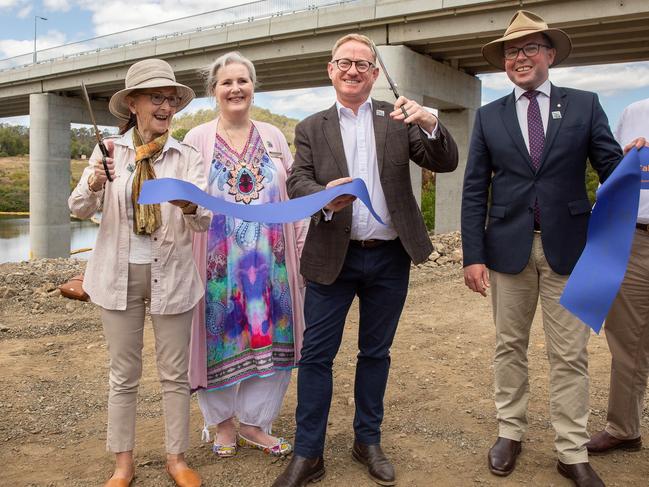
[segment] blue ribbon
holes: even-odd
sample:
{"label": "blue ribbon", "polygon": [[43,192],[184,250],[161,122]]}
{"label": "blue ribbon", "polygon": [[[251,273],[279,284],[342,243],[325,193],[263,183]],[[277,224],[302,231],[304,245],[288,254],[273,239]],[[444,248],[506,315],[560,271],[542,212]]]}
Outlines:
{"label": "blue ribbon", "polygon": [[619,290],[625,274],[630,254],[638,211],[641,176],[649,171],[649,148],[644,148],[639,151],[634,148],[627,154],[609,177],[598,190],[596,202],[589,222],[586,246],[566,284],[560,303],[567,309],[597,333],[601,330],[602,325]]}
{"label": "blue ribbon", "polygon": [[246,221],[268,223],[287,223],[296,221],[309,217],[319,211],[332,200],[341,195],[353,195],[360,199],[379,223],[384,224],[372,206],[366,185],[362,179],[355,179],[351,182],[302,197],[282,202],[251,205],[232,203],[206,193],[190,182],[171,178],[162,178],[148,181],[143,184],[138,203],[143,204],[152,204],[166,202],[173,200],[186,200],[208,209],[214,213],[226,215]]}

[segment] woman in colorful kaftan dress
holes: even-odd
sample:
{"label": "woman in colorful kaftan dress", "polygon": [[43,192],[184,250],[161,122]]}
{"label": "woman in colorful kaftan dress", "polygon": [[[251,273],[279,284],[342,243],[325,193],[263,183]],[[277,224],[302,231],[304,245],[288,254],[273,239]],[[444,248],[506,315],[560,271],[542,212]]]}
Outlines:
{"label": "woman in colorful kaftan dress", "polygon": [[[292,224],[269,224],[250,222],[215,214],[207,235],[197,236],[194,241],[194,256],[205,283],[205,296],[194,314],[190,367],[190,383],[198,392],[198,400],[205,421],[204,438],[209,441],[209,426],[216,426],[213,452],[221,458],[235,455],[238,446],[256,448],[275,456],[287,455],[293,447],[286,440],[271,435],[271,425],[278,414],[291,376],[291,371],[297,364],[303,330],[303,286],[298,267],[299,254],[306,230],[304,222]],[[219,117],[190,131],[184,140],[203,152],[209,193],[235,203],[253,205],[283,201],[287,199],[285,182],[293,160],[284,136],[275,126],[250,120],[250,108],[254,94],[255,70],[251,62],[234,51],[219,58],[207,69],[207,92],[216,99],[220,112]]]}

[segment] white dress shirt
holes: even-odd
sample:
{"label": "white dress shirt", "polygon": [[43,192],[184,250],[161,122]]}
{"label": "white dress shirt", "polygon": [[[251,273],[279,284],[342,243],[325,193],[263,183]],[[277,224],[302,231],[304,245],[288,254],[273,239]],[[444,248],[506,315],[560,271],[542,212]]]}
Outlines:
{"label": "white dress shirt", "polygon": [[351,232],[349,237],[353,240],[368,240],[372,239],[387,240],[392,240],[396,238],[397,234],[392,224],[379,175],[375,136],[373,125],[373,109],[371,99],[368,98],[359,108],[357,114],[337,101],[336,106],[338,111],[341,133],[349,174],[353,178],[361,178],[366,184],[373,207],[386,225],[382,225],[372,217],[366,206],[358,199],[353,202]]}
{"label": "white dress shirt", "polygon": [[[392,224],[390,215],[380,179],[376,149],[375,135],[373,125],[373,105],[370,97],[358,108],[358,113],[354,114],[353,110],[345,107],[337,100],[336,105],[338,112],[341,133],[348,170],[350,178],[361,178],[366,184],[374,210],[381,218],[386,225],[381,224],[373,218],[366,206],[358,199],[352,203],[352,223],[350,235],[351,240],[392,240],[398,237]],[[436,139],[438,131],[437,125],[431,134],[421,129],[430,139]],[[326,221],[330,220],[334,214],[331,210],[322,210]],[[379,116],[389,117],[389,112]]]}
{"label": "white dress shirt", "polygon": [[[649,98],[630,104],[623,112],[618,123],[615,133],[616,139],[622,148],[638,137],[644,137],[649,139]],[[637,221],[644,224],[649,223],[649,189],[642,189],[640,192],[638,216]],[[649,181],[649,166],[642,166],[642,184],[646,186]]]}
{"label": "white dress shirt", "polygon": [[[529,136],[528,129],[527,112],[529,105],[529,99],[522,95],[527,91],[515,85],[514,94],[516,102],[516,112],[521,131],[527,148],[529,153]],[[544,129],[544,133],[547,134],[548,121],[549,117],[551,84],[548,79],[535,90],[541,92],[537,96],[537,100],[539,107]]]}

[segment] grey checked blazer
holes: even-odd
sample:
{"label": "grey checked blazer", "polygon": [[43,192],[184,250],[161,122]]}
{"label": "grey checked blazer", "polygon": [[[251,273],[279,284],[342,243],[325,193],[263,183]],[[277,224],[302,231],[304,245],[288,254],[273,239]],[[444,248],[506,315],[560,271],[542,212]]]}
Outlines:
{"label": "grey checked blazer", "polygon": [[[409,127],[401,122],[393,121],[388,114],[394,109],[392,104],[373,99],[373,122],[380,179],[394,227],[405,249],[414,263],[419,263],[425,260],[432,251],[431,243],[411,186],[409,166],[409,160],[435,172],[451,172],[458,166],[458,154],[456,144],[447,130],[440,124],[437,138],[430,141],[416,124]],[[324,189],[327,183],[335,179],[349,176],[340,129],[337,109],[334,105],[329,109],[310,116],[297,125],[295,134],[296,156],[287,184],[289,197],[294,198],[311,194]],[[308,280],[323,284],[332,284],[340,273],[349,245],[352,218],[352,205],[335,214],[331,221],[324,221],[321,211],[313,215],[302,254],[300,270],[303,276]],[[382,110],[385,116],[378,116],[376,112]]]}

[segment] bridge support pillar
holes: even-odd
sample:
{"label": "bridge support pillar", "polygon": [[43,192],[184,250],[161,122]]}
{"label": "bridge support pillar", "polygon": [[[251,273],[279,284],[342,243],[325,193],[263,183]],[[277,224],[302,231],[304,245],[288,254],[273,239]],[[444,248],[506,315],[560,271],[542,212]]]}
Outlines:
{"label": "bridge support pillar", "polygon": [[[480,106],[481,94],[480,79],[438,62],[405,46],[377,46],[393,80],[397,83],[400,94],[416,101],[424,106],[437,109],[439,118],[449,130],[458,144],[459,152],[459,165],[455,172],[448,174],[436,174],[435,233],[442,233],[459,230],[462,182],[475,110]],[[374,87],[372,94],[374,98],[393,102],[394,97],[385,78],[381,73]],[[415,197],[421,203],[421,186],[422,182],[421,169],[411,161],[411,180]]]}
{"label": "bridge support pillar", "polygon": [[461,109],[448,109],[439,111],[439,118],[453,136],[458,147],[459,157],[458,169],[451,173],[440,173],[436,175],[435,228],[435,233],[444,233],[460,230],[460,219],[463,179],[468,155],[468,151],[476,110],[475,108],[463,108]]}
{"label": "bridge support pillar", "polygon": [[50,94],[30,94],[30,236],[30,258],[61,257],[68,257],[70,252],[70,214],[67,203],[67,198],[70,193],[70,119],[65,103],[66,98]]}
{"label": "bridge support pillar", "polygon": [[[90,123],[90,118],[86,106],[80,99],[60,96],[50,93],[30,94],[30,248],[30,258],[41,258],[69,257],[71,233],[70,226],[70,214],[67,202],[70,191],[70,123]],[[99,124],[114,125],[116,119],[107,111],[107,102],[93,102],[93,108]]]}

